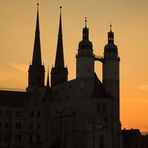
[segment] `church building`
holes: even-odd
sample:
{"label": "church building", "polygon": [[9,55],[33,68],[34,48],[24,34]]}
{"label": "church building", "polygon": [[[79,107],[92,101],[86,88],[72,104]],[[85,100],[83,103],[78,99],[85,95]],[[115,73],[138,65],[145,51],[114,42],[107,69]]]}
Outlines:
{"label": "church building", "polygon": [[[59,28],[54,67],[51,68],[51,72],[47,71],[47,79],[45,83],[45,68],[42,61],[41,52],[39,17],[39,4],[37,7],[37,17],[32,62],[29,66],[28,75],[28,85],[25,92],[0,90],[0,148],[77,148],[122,148],[122,135],[120,119],[120,70],[119,65],[120,59],[118,55],[118,49],[114,42],[114,33],[111,25],[108,34],[108,41],[104,48],[104,55],[101,57],[97,57],[93,52],[93,44],[89,38],[89,29],[87,25],[87,20],[85,20],[85,24],[82,30],[82,38],[78,45],[78,50],[76,50],[76,78],[72,80],[68,80],[68,67],[65,66],[64,59],[64,53],[62,29],[62,17],[61,6],[60,10]],[[102,80],[99,79],[95,71],[95,62],[101,62],[103,68],[102,71]]]}

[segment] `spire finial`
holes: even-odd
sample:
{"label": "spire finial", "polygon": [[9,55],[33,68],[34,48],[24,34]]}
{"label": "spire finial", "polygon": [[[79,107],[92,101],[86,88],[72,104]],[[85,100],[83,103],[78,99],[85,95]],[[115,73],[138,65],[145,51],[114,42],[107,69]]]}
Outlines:
{"label": "spire finial", "polygon": [[112,24],[110,24],[110,31],[112,31]]}
{"label": "spire finial", "polygon": [[87,27],[87,17],[85,17],[85,27]]}
{"label": "spire finial", "polygon": [[39,1],[37,4],[37,10],[39,10]]}
{"label": "spire finial", "polygon": [[89,29],[87,27],[87,17],[85,17],[85,27],[83,28],[83,32],[82,39],[84,40],[86,40],[84,39],[89,40]]}
{"label": "spire finial", "polygon": [[60,14],[62,14],[62,6],[60,6]]}
{"label": "spire finial", "polygon": [[114,33],[112,31],[112,24],[110,24],[110,31],[108,33],[108,43],[114,43]]}

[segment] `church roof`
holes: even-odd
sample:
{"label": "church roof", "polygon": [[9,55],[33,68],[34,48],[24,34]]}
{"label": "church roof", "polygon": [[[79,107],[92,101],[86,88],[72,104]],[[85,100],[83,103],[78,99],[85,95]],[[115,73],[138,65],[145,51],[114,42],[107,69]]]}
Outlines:
{"label": "church roof", "polygon": [[16,107],[23,106],[30,100],[31,96],[31,94],[27,92],[23,92],[11,91],[5,91],[1,90],[0,93],[0,107]]}
{"label": "church roof", "polygon": [[[67,82],[56,86],[52,88],[53,93],[56,97],[59,96],[61,97],[63,94],[63,98],[67,93],[67,96],[71,97],[72,95],[72,98],[77,91],[79,92],[80,90],[82,95],[81,87],[80,89],[79,85],[80,81],[79,79],[74,79],[72,80],[71,80]],[[89,96],[86,97],[95,97],[108,98],[112,98],[105,90],[103,85],[101,81],[98,78],[95,72],[94,75],[94,88],[93,92],[89,93],[91,94],[88,93]],[[86,95],[85,91],[83,91],[85,95]],[[85,87],[87,87],[86,85]]]}
{"label": "church roof", "polygon": [[102,83],[98,78],[96,74],[97,73],[94,73],[95,83],[94,82],[95,87],[94,85],[94,90],[92,94],[92,97],[101,97],[108,98],[112,98],[105,90],[103,84]]}

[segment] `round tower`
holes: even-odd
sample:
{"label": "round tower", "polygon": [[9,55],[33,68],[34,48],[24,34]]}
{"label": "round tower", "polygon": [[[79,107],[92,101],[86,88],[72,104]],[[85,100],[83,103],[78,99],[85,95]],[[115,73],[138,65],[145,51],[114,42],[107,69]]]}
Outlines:
{"label": "round tower", "polygon": [[82,37],[82,41],[79,42],[78,54],[76,56],[76,77],[79,78],[84,78],[93,77],[94,75],[94,61],[93,46],[91,41],[89,41],[89,29],[87,27],[87,20],[85,20],[85,27],[83,28]]}
{"label": "round tower", "polygon": [[118,49],[116,45],[114,43],[114,34],[112,31],[112,27],[110,24],[110,30],[108,33],[108,42],[104,49],[104,53],[103,70],[103,84],[106,91],[112,98],[112,124],[113,134],[112,136],[113,140],[113,144],[114,148],[121,148],[122,146],[121,126],[120,121],[120,93],[119,95],[120,89],[120,82],[119,65],[120,59],[118,55]]}
{"label": "round tower", "polygon": [[112,28],[111,28],[112,26],[110,25],[110,31],[108,33],[108,42],[104,49],[104,53],[103,70],[103,83],[106,90],[113,98],[118,99],[119,99],[119,77],[120,79],[119,72],[119,65],[120,59],[118,55],[118,49],[116,45],[114,43],[114,33],[112,32]]}

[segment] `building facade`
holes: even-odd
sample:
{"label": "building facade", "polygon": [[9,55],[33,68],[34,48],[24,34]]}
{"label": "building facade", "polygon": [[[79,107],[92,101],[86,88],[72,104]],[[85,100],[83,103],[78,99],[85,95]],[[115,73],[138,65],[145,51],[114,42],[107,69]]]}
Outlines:
{"label": "building facade", "polygon": [[[104,56],[98,58],[93,52],[93,45],[89,38],[89,29],[87,26],[87,20],[85,20],[85,25],[82,31],[82,39],[79,43],[76,58],[76,78],[72,80],[68,80],[68,69],[64,63],[64,52],[62,36],[62,15],[60,11],[59,29],[56,54],[55,63],[51,70],[51,87],[49,80],[49,70],[48,73],[47,82],[45,85],[45,69],[42,62],[40,40],[39,15],[39,10],[37,10],[37,18],[33,53],[32,62],[29,66],[28,75],[28,85],[25,92],[9,91],[0,90],[0,148],[76,148],[74,147],[81,148],[83,147],[88,148],[122,148],[122,136],[120,118],[120,76],[119,72],[120,70],[119,65],[120,59],[118,55],[118,49],[114,42],[114,34],[111,27],[108,36],[108,42],[104,49]],[[103,78],[101,83],[94,69],[95,62],[101,62],[103,68],[102,72]]]}

